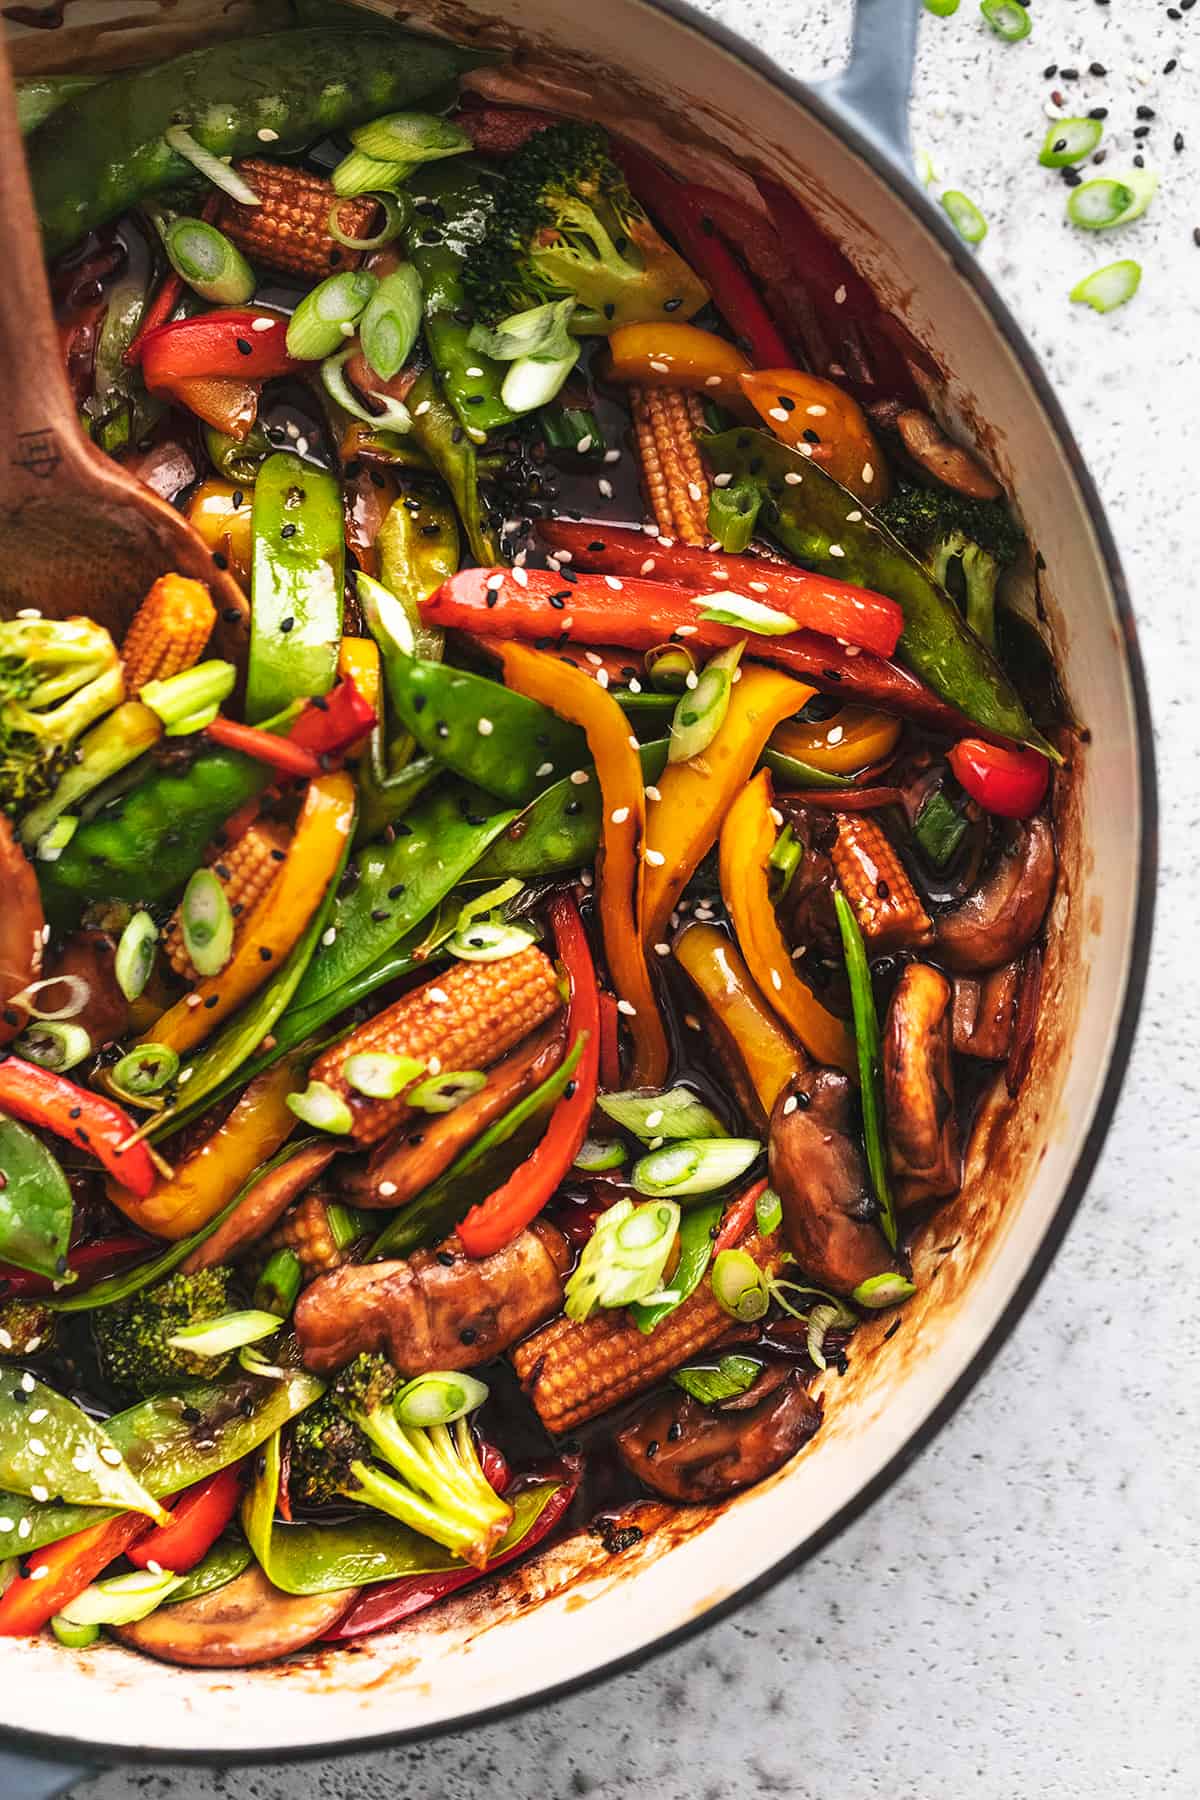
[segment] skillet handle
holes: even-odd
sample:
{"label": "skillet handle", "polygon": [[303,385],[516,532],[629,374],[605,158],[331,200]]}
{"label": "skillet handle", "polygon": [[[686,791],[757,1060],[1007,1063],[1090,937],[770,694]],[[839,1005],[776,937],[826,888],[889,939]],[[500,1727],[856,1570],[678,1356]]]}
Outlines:
{"label": "skillet handle", "polygon": [[839,75],[818,85],[818,92],[836,111],[908,174],[913,169],[908,112],[922,0],[856,0],[853,36],[849,63]]}
{"label": "skillet handle", "polygon": [[55,1800],[76,1784],[99,1773],[98,1769],[35,1759],[0,1749],[0,1794],[7,1800]]}

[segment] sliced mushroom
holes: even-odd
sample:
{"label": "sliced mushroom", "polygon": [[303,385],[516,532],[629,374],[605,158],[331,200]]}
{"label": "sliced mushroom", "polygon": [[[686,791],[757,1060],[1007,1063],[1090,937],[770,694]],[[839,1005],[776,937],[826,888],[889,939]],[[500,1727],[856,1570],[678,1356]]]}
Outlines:
{"label": "sliced mushroom", "polygon": [[797,1078],[781,1093],[770,1119],[769,1180],[781,1198],[784,1235],[803,1272],[816,1284],[847,1295],[864,1280],[888,1270],[893,1265],[887,1245],[874,1220],[876,1209],[868,1184],[862,1153],[849,1127],[854,1090],[846,1074],[824,1066]]}
{"label": "sliced mushroom", "polygon": [[961,1181],[960,1141],[955,1114],[951,1045],[952,988],[945,975],[925,963],[910,963],[901,974],[888,1009],[883,1041],[883,1078],[889,1161],[895,1180],[896,1203],[903,1209],[931,1198],[944,1198],[957,1191]]}
{"label": "sliced mushroom", "polygon": [[955,973],[993,970],[1019,957],[1033,940],[1042,923],[1054,889],[1057,859],[1049,821],[1040,815],[1030,820],[1010,823],[999,856],[979,886],[960,903],[941,912],[936,919],[936,949],[939,960]]}
{"label": "sliced mushroom", "polygon": [[901,410],[894,423],[906,451],[913,461],[935,480],[972,499],[993,500],[1001,498],[1004,490],[973,453],[949,439],[931,415],[917,409]]}
{"label": "sliced mushroom", "polygon": [[137,1623],[115,1628],[115,1634],[122,1642],[166,1662],[204,1668],[246,1667],[269,1662],[299,1650],[323,1636],[337,1622],[360,1590],[350,1587],[323,1595],[289,1596],[271,1584],[257,1564],[251,1564],[243,1573],[223,1587],[173,1606],[165,1605]]}
{"label": "sliced mushroom", "polygon": [[651,1398],[615,1438],[624,1465],[646,1486],[667,1499],[683,1502],[710,1502],[722,1499],[765,1478],[786,1463],[819,1428],[822,1409],[806,1390],[799,1371],[784,1364],[769,1365],[741,1397],[709,1407],[674,1388]]}
{"label": "sliced mushroom", "polygon": [[9,1042],[27,1024],[27,1013],[8,1004],[14,996],[23,992],[39,975],[42,959],[44,916],[36,876],[6,816],[0,814],[0,876],[4,897],[0,912],[0,1045]]}
{"label": "sliced mushroom", "polygon": [[261,1177],[244,1196],[234,1211],[203,1244],[191,1253],[182,1266],[182,1272],[186,1273],[231,1262],[273,1229],[290,1205],[313,1184],[337,1151],[337,1142],[318,1142],[306,1146],[284,1163]]}
{"label": "sliced mushroom", "polygon": [[952,1037],[954,1052],[981,1060],[1000,1061],[1007,1057],[1012,1041],[1015,1003],[1020,980],[1021,964],[1009,963],[980,977],[957,976],[954,981]]}
{"label": "sliced mushroom", "polygon": [[[130,1006],[117,981],[115,969],[116,937],[101,929],[84,927],[71,934],[46,969],[47,978],[74,977],[86,984],[87,996],[81,1009],[70,1021],[87,1031],[93,1048],[97,1050],[123,1036],[129,1028]],[[47,990],[50,1002],[58,1004],[57,991]]]}

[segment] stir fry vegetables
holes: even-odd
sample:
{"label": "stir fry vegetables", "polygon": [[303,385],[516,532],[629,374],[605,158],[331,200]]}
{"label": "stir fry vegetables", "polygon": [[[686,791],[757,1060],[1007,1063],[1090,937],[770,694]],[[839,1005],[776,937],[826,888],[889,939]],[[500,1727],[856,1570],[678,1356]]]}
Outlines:
{"label": "stir fry vegetables", "polygon": [[[254,1661],[392,1626],[586,1516],[592,1455],[567,1437],[587,1424],[632,1496],[711,1503],[775,1471],[817,1430],[864,1320],[921,1292],[924,1223],[958,1194],[980,1088],[1013,1105],[1037,1056],[1044,922],[1054,890],[1053,766],[1074,750],[1049,651],[1023,605],[1025,535],[992,473],[924,409],[899,328],[794,197],[763,177],[758,207],[677,177],[597,125],[450,98],[448,83],[478,57],[365,18],[222,43],[94,84],[40,79],[25,95],[27,144],[48,255],[97,270],[91,340],[68,329],[72,381],[102,449],[131,462],[152,444],[193,471],[175,501],[250,601],[219,614],[202,582],[165,574],[115,637],[85,616],[0,623],[0,1317],[0,1556],[20,1559],[0,1602],[0,1634],[42,1630],[80,1651],[110,1632],[165,1659]],[[212,1643],[217,1603],[235,1645]]]}

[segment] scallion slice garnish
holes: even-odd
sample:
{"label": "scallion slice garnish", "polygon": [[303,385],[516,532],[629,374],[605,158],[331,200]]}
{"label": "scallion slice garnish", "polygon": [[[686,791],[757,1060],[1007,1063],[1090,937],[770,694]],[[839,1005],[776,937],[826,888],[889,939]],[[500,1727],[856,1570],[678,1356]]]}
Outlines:
{"label": "scallion slice garnish", "polygon": [[719,1139],[726,1136],[724,1127],[714,1113],[686,1087],[677,1086],[660,1093],[624,1092],[600,1094],[596,1103],[608,1117],[643,1141],[691,1139]]}
{"label": "scallion slice garnish", "polygon": [[80,823],[79,814],[64,813],[38,838],[35,851],[36,860],[47,862],[57,861],[71,840]]}
{"label": "scallion slice garnish", "polygon": [[696,668],[696,657],[685,645],[666,643],[645,652],[643,660],[648,678],[657,690],[674,691],[685,687],[688,677],[694,673]]}
{"label": "scallion slice garnish", "polygon": [[881,1310],[900,1304],[917,1292],[915,1285],[901,1274],[889,1271],[867,1279],[854,1289],[851,1297],[857,1305],[868,1310]]}
{"label": "scallion slice garnish", "polygon": [[158,942],[158,931],[151,914],[140,910],[129,920],[120,937],[114,959],[114,974],[122,993],[129,1002],[136,1000],[144,990],[154,966]]}
{"label": "scallion slice garnish", "polygon": [[575,366],[578,353],[573,347],[570,354],[557,357],[523,356],[511,363],[501,388],[501,401],[512,413],[520,415],[536,410],[554,398],[563,386]]}
{"label": "scallion slice garnish", "polygon": [[394,190],[402,185],[411,171],[411,165],[398,161],[375,158],[356,148],[350,151],[332,170],[330,180],[336,194],[343,198],[357,197],[370,192]]}
{"label": "scallion slice garnish", "polygon": [[941,197],[941,204],[963,240],[974,246],[983,241],[988,231],[987,220],[975,203],[959,190],[946,190]]}
{"label": "scallion slice garnish", "polygon": [[73,1068],[88,1058],[92,1052],[92,1040],[86,1029],[77,1024],[39,1021],[22,1032],[12,1045],[17,1054],[45,1069],[61,1073]]}
{"label": "scallion slice garnish", "polygon": [[419,275],[411,263],[405,263],[380,280],[361,317],[359,332],[363,354],[370,368],[385,382],[391,380],[407,362],[419,333],[422,314],[422,289]]}
{"label": "scallion slice garnish", "polygon": [[771,1303],[770,1285],[765,1274],[747,1251],[733,1248],[720,1251],[714,1260],[711,1277],[712,1291],[717,1302],[726,1313],[742,1323],[754,1323],[765,1315]]}
{"label": "scallion slice garnish", "polygon": [[1103,128],[1102,121],[1088,117],[1070,117],[1054,121],[1047,131],[1038,159],[1042,166],[1052,168],[1064,167],[1082,161],[1096,149],[1102,137]]}
{"label": "scallion slice garnish", "polygon": [[462,960],[481,962],[499,961],[520,953],[536,941],[535,934],[523,925],[495,920],[478,920],[455,932],[447,941],[446,947],[450,954]]}
{"label": "scallion slice garnish", "polygon": [[[62,1021],[76,1018],[86,1005],[91,995],[91,986],[83,977],[68,973],[64,973],[38,979],[8,998],[7,1007],[22,1010],[38,1021]],[[45,1005],[40,997],[48,992],[57,998],[57,1004]]]}
{"label": "scallion slice garnish", "polygon": [[713,487],[710,497],[707,520],[708,531],[726,554],[740,554],[746,551],[754,535],[763,497],[763,490],[754,482],[746,480],[723,487]]}
{"label": "scallion slice garnish", "polygon": [[176,1050],[165,1044],[149,1042],[137,1046],[121,1058],[112,1070],[112,1081],[122,1093],[137,1098],[156,1094],[169,1085],[178,1072],[180,1061]]}
{"label": "scallion slice garnish", "polygon": [[637,1207],[626,1198],[602,1213],[566,1286],[565,1316],[578,1321],[590,1317],[597,1309],[625,1306],[656,1293],[679,1227],[680,1208],[672,1202],[660,1199]]}
{"label": "scallion slice garnish", "polygon": [[209,151],[182,125],[173,125],[164,132],[164,138],[169,147],[229,197],[244,205],[258,207],[262,200],[252,186],[224,160]]}
{"label": "scallion slice garnish", "polygon": [[135,1623],[156,1609],[185,1578],[170,1571],[135,1570],[96,1582],[65,1604],[57,1617],[71,1627],[94,1627]]}
{"label": "scallion slice garnish", "polygon": [[569,296],[563,300],[547,303],[510,315],[493,328],[476,323],[468,333],[468,346],[496,360],[513,362],[525,357],[536,357],[556,359],[578,355],[578,347],[570,337],[567,328],[575,307],[574,297]]}
{"label": "scallion slice garnish", "polygon": [[407,1103],[418,1110],[436,1114],[449,1113],[486,1087],[487,1076],[483,1071],[450,1071],[428,1078],[411,1089],[406,1095]]}
{"label": "scallion slice garnish", "polygon": [[100,1626],[93,1624],[75,1625],[66,1620],[62,1615],[54,1615],[50,1621],[50,1628],[55,1639],[64,1647],[77,1650],[88,1648],[100,1638]]}
{"label": "scallion slice garnish", "polygon": [[575,1157],[573,1167],[585,1173],[596,1173],[609,1171],[621,1167],[627,1159],[627,1148],[618,1140],[600,1140],[589,1138],[584,1141]]}
{"label": "scallion slice garnish", "polygon": [[698,616],[705,621],[714,622],[749,631],[757,635],[780,636],[796,631],[795,621],[788,615],[750,597],[727,591],[691,596],[693,603],[702,608]]}
{"label": "scallion slice garnish", "polygon": [[488,1397],[489,1391],[485,1383],[468,1373],[432,1371],[417,1377],[401,1388],[394,1400],[394,1412],[402,1425],[423,1428],[452,1424],[480,1407]]}
{"label": "scallion slice garnish", "polygon": [[320,361],[345,348],[347,328],[353,329],[379,287],[376,276],[365,270],[346,270],[325,279],[303,297],[293,313],[287,329],[286,344],[289,354],[304,361]]}
{"label": "scallion slice garnish", "polygon": [[287,1096],[286,1103],[290,1111],[303,1122],[317,1129],[336,1135],[346,1135],[352,1130],[354,1122],[352,1111],[346,1101],[326,1083],[319,1081],[310,1081],[304,1090]]}
{"label": "scallion slice garnish", "polygon": [[734,675],[744,647],[743,640],[711,657],[693,688],[686,688],[675,709],[671,722],[668,761],[674,763],[685,761],[706,751],[717,735],[727,714]]}
{"label": "scallion slice garnish", "polygon": [[279,1330],[284,1320],[272,1313],[249,1309],[230,1313],[208,1321],[185,1327],[165,1341],[172,1347],[205,1357],[221,1356],[267,1337]]}
{"label": "scallion slice garnish", "polygon": [[1101,313],[1107,313],[1126,303],[1137,293],[1142,277],[1141,264],[1127,258],[1102,267],[1080,280],[1070,291],[1069,298],[1072,302],[1082,303]]}
{"label": "scallion slice garnish", "polygon": [[339,211],[342,200],[349,196],[340,196],[331,208],[327,224],[328,233],[336,244],[362,252],[368,252],[380,248],[400,235],[406,228],[410,215],[410,206],[407,195],[386,190],[369,191],[369,196],[384,210],[384,220],[378,232],[368,237],[349,236],[342,232],[339,222]]}
{"label": "scallion slice garnish", "polygon": [[712,1192],[738,1179],[762,1152],[763,1146],[757,1139],[724,1138],[680,1140],[649,1153],[635,1164],[630,1175],[630,1183],[636,1191],[649,1195],[686,1195]]}
{"label": "scallion slice garnish", "polygon": [[399,112],[382,116],[349,130],[350,140],[357,149],[378,160],[414,166],[472,151],[472,141],[465,131],[447,118],[432,113]]}
{"label": "scallion slice garnish", "polygon": [[1007,42],[1018,42],[1027,37],[1032,29],[1032,22],[1027,8],[1016,0],[981,0],[980,10],[984,18],[995,33]]}
{"label": "scallion slice garnish", "polygon": [[738,1354],[724,1355],[715,1365],[688,1365],[674,1372],[671,1377],[672,1382],[692,1398],[706,1406],[736,1397],[749,1389],[762,1371],[762,1365],[752,1358]]}
{"label": "scallion slice garnish", "polygon": [[1071,190],[1066,203],[1067,215],[1071,222],[1084,229],[1097,231],[1110,229],[1130,223],[1144,213],[1157,191],[1159,176],[1153,171],[1133,170],[1120,175],[1094,179]]}
{"label": "scallion slice garnish", "polygon": [[379,403],[380,411],[371,413],[352,390],[344,372],[345,363],[357,353],[357,345],[350,344],[338,354],[329,356],[321,363],[321,378],[327,393],[350,415],[376,429],[405,434],[412,429],[412,417],[407,407],[385,394],[372,391],[369,397]]}
{"label": "scallion slice garnish", "polygon": [[189,735],[211,723],[236,684],[237,672],[234,664],[218,659],[209,659],[173,676],[148,682],[139,690],[138,699],[159,718],[167,737]]}
{"label": "scallion slice garnish", "polygon": [[235,921],[225,890],[211,869],[199,868],[189,879],[180,904],[179,919],[185,949],[198,974],[207,978],[218,974],[228,963],[232,954]]}
{"label": "scallion slice garnish", "polygon": [[203,219],[182,216],[173,220],[166,228],[163,241],[167,256],[176,273],[202,298],[222,305],[239,305],[249,300],[255,292],[257,279],[250,265],[237,247],[217,228]]}
{"label": "scallion slice garnish", "polygon": [[782,1221],[782,1204],[780,1196],[773,1188],[766,1187],[756,1199],[755,1209],[756,1229],[761,1236],[768,1237],[780,1228]]}
{"label": "scallion slice garnish", "polygon": [[967,821],[941,790],[937,789],[928,795],[919,810],[913,829],[914,838],[929,862],[938,869],[944,869],[949,863],[967,830]]}
{"label": "scallion slice garnish", "polygon": [[425,1072],[426,1066],[421,1060],[408,1056],[379,1052],[360,1052],[347,1057],[342,1065],[342,1076],[356,1092],[370,1098],[393,1099]]}

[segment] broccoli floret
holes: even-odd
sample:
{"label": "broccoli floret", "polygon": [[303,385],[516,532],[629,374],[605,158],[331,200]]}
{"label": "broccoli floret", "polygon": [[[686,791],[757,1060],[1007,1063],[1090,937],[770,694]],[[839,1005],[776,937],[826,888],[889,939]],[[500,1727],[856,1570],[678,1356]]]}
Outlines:
{"label": "broccoli floret", "polygon": [[117,650],[106,630],[91,621],[79,618],[55,620],[37,618],[0,621],[0,808],[14,818],[53,789],[81,732],[123,699],[123,676]]}
{"label": "broccoli floret", "polygon": [[97,1310],[93,1316],[94,1341],[102,1371],[112,1385],[141,1397],[173,1387],[183,1380],[213,1379],[231,1363],[233,1351],[207,1356],[174,1347],[167,1341],[185,1327],[209,1322],[238,1308],[233,1270],[219,1265],[187,1274],[178,1273],[128,1300]]}
{"label": "broccoli floret", "polygon": [[383,1356],[363,1354],[344,1369],[330,1391],[296,1420],[292,1429],[290,1480],[292,1497],[305,1504],[323,1505],[341,1497],[374,1507],[455,1552],[481,1569],[512,1519],[512,1510],[491,1488],[480,1465],[467,1419],[463,1416],[449,1426],[412,1427],[400,1423],[393,1406],[403,1380]]}
{"label": "broccoli floret", "polygon": [[490,323],[540,304],[572,296],[579,306],[572,327],[584,333],[606,334],[621,325],[666,317],[688,319],[707,302],[707,290],[680,256],[666,244],[631,193],[622,172],[610,156],[605,133],[593,125],[568,121],[535,134],[508,162],[492,213],[478,243],[469,250],[463,284],[480,320]]}
{"label": "broccoli floret", "polygon": [[52,1347],[57,1317],[41,1300],[11,1296],[0,1300],[0,1358],[22,1358],[44,1352]]}
{"label": "broccoli floret", "polygon": [[991,649],[995,649],[994,611],[996,587],[1002,570],[1016,559],[1024,540],[1022,531],[1002,502],[973,500],[945,487],[933,488],[901,482],[875,514],[909,550],[918,556],[941,586],[947,586],[954,563],[961,565],[967,622]]}

